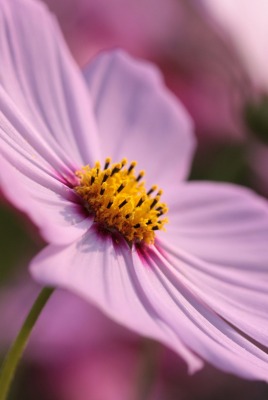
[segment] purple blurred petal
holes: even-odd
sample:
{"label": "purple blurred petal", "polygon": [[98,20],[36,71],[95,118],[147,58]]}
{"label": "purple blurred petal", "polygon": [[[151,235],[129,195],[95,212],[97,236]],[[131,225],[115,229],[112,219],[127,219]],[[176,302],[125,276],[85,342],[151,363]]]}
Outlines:
{"label": "purple blurred petal", "polygon": [[266,91],[268,88],[267,65],[268,59],[267,54],[268,48],[267,44],[268,26],[267,20],[268,4],[266,0],[259,0],[257,4],[249,0],[238,0],[234,1],[230,0],[221,1],[207,0],[203,0],[208,9],[217,21],[228,33],[246,65],[251,75],[252,79],[259,88],[265,87]]}
{"label": "purple blurred petal", "polygon": [[[228,32],[220,28],[205,7],[204,1],[188,0],[148,0],[144,2],[131,0],[49,0],[44,0],[55,13],[76,60],[83,65],[100,51],[118,47],[125,49],[130,54],[153,61],[162,69],[166,82],[170,88],[184,104],[195,121],[197,135],[202,137],[202,142],[206,139],[217,141],[241,140],[245,134],[241,118],[241,111],[247,95],[251,90],[251,84],[237,50],[228,36]],[[213,1],[216,6],[224,8],[225,2],[217,2]],[[242,23],[244,15],[235,15]]]}
{"label": "purple blurred petal", "polygon": [[[37,360],[52,362],[59,361],[67,357],[82,355],[85,351],[93,351],[97,348],[102,348],[112,343],[120,343],[124,342],[135,343],[139,337],[108,318],[90,303],[68,292],[57,290],[53,295],[40,316],[31,337],[30,345],[27,355],[32,358]],[[30,308],[40,292],[40,287],[33,281],[28,281],[23,279],[18,284],[2,289],[0,295],[1,332],[0,341],[1,346],[9,345],[12,337],[14,337],[20,328]]]}

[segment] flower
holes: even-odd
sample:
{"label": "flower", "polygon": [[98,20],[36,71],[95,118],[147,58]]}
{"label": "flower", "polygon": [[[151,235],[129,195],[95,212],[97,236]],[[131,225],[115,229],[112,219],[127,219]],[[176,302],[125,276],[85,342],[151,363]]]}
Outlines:
{"label": "flower", "polygon": [[177,12],[180,8],[175,0],[148,0],[145,2],[137,2],[133,0],[97,0],[43,0],[55,14],[56,14],[69,46],[75,58],[79,65],[85,65],[89,59],[102,49],[112,48],[116,46],[126,49],[133,55],[138,56],[151,57],[161,49],[167,43],[177,30],[179,13]]}
{"label": "flower", "polygon": [[[165,88],[159,74],[152,65],[135,61],[122,52],[113,52],[100,55],[81,73],[70,56],[55,22],[39,4],[28,0],[1,0],[0,32],[1,74],[1,110],[0,130],[1,150],[0,165],[2,190],[12,203],[30,216],[49,244],[32,262],[30,267],[33,277],[42,284],[65,288],[96,304],[114,320],[143,335],[159,340],[173,349],[185,359],[191,372],[201,367],[203,359],[224,370],[251,379],[268,379],[267,334],[267,263],[268,209],[267,202],[249,190],[231,185],[202,182],[183,182],[188,172],[194,147],[193,126],[185,110]],[[153,215],[141,210],[139,223],[135,208],[143,206],[133,202],[131,187],[135,186],[134,199],[138,197],[149,204],[143,185],[135,181],[135,173],[130,179],[127,172],[132,160],[137,161],[139,168],[145,170],[148,190],[156,183],[164,190],[159,211],[157,204],[152,205]],[[89,201],[93,183],[100,191],[93,194],[98,199],[105,192],[105,214],[109,208],[108,192],[119,215],[115,227],[111,226],[111,219],[97,215],[94,204]],[[156,215],[166,208],[166,203],[169,209],[166,231],[151,229],[155,226],[162,229]],[[136,222],[129,236],[123,220],[128,217],[121,209],[127,206]],[[148,240],[143,236],[132,234],[147,223],[154,235]],[[125,187],[124,201],[118,203],[116,189],[121,197],[121,192],[113,180],[114,174]],[[88,191],[81,193],[76,189],[85,184],[82,178],[83,170]],[[119,165],[109,168],[107,156]],[[87,164],[95,171],[94,179],[89,174]],[[149,222],[152,215],[157,220],[152,227]],[[151,199],[160,201],[161,192]],[[125,157],[131,161],[126,165]]]}
{"label": "flower", "polygon": [[251,91],[251,82],[236,50],[229,39],[224,30],[220,29],[202,2],[194,0],[149,0],[145,2],[114,0],[44,0],[57,16],[67,42],[77,62],[82,66],[101,50],[117,47],[123,48],[133,55],[150,60],[157,64],[163,72],[167,85],[176,94],[186,107],[195,122],[196,132],[204,144],[206,139],[211,142],[239,142],[244,139],[245,132],[241,117],[241,111],[247,96]]}
{"label": "flower", "polygon": [[264,0],[259,1],[257,6],[249,0],[240,0],[233,2],[229,0],[222,2],[216,2],[209,0],[203,0],[214,19],[228,34],[238,54],[240,54],[248,73],[252,85],[252,89],[243,105],[243,118],[249,134],[251,134],[247,149],[249,166],[253,177],[252,183],[258,190],[262,194],[268,195],[268,180],[266,170],[268,151],[268,127],[267,123],[268,105],[267,99],[268,87],[267,60],[267,40],[268,28],[267,19],[268,3]]}
{"label": "flower", "polygon": [[260,0],[256,6],[249,0],[239,0],[235,2],[228,0],[224,2],[215,2],[211,0],[203,0],[209,11],[213,17],[226,31],[236,47],[244,62],[256,87],[261,88],[268,88],[267,69],[267,17],[268,5],[265,0]]}

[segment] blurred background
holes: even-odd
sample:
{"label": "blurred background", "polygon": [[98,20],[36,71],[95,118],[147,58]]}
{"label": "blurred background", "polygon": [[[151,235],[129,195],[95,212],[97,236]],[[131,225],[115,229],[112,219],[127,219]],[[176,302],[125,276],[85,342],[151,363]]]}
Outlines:
{"label": "blurred background", "polygon": [[[120,47],[137,57],[151,61],[160,68],[167,86],[183,103],[195,122],[198,146],[190,178],[232,182],[250,187],[268,198],[268,4],[267,0],[166,0],[46,0],[47,5],[57,17],[68,45],[75,59],[81,68],[100,51]],[[208,365],[193,376],[188,376],[184,362],[172,352],[159,344],[137,336],[109,320],[93,307],[72,295],[58,290],[51,299],[37,325],[17,377],[10,400],[216,400],[227,399],[264,400],[268,398],[267,384],[260,382],[250,382],[221,372]],[[0,354],[4,355],[40,289],[28,276],[27,267],[30,260],[45,244],[27,218],[13,209],[0,194],[0,232],[1,254],[0,279]]]}

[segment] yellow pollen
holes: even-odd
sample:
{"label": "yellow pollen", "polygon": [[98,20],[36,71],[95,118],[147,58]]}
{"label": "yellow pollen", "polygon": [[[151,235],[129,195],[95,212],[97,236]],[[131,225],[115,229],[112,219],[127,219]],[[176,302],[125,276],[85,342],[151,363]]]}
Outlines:
{"label": "yellow pollen", "polygon": [[163,229],[168,220],[162,217],[168,210],[166,204],[159,201],[162,194],[162,190],[158,190],[156,184],[146,191],[143,179],[145,172],[141,170],[136,177],[135,170],[136,162],[131,162],[127,167],[127,160],[123,159],[120,163],[111,164],[111,159],[107,157],[103,170],[100,163],[96,162],[94,167],[86,166],[75,172],[80,184],[73,188],[77,194],[83,199],[86,208],[94,217],[94,221],[98,223],[105,229],[112,232],[116,231],[123,235],[129,244],[138,243],[153,244],[155,237],[155,231]]}

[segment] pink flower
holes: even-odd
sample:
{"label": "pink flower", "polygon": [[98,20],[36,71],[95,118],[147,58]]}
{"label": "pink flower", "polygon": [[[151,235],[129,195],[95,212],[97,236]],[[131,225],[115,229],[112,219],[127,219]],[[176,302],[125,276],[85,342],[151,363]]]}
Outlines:
{"label": "pink flower", "polygon": [[[235,1],[227,0],[223,2],[216,2],[212,0],[204,0],[211,14],[222,28],[227,32],[238,54],[240,54],[251,80],[254,85],[254,91],[247,100],[248,104],[244,104],[256,113],[253,123],[249,124],[246,120],[248,126],[255,137],[255,143],[251,141],[248,146],[249,162],[253,173],[254,183],[260,192],[267,195],[268,191],[267,159],[268,155],[268,134],[267,119],[263,119],[268,112],[267,102],[268,84],[268,75],[267,71],[268,59],[268,43],[267,39],[268,35],[268,3],[264,0],[260,0],[257,4],[249,0],[239,0]],[[262,130],[261,135],[258,131],[261,124]]]}
{"label": "pink flower", "polygon": [[145,58],[154,62],[161,68],[167,84],[183,103],[194,120],[197,133],[202,139],[206,138],[214,141],[236,141],[244,138],[244,127],[242,122],[241,113],[246,97],[251,90],[251,85],[246,71],[234,47],[228,38],[225,31],[219,28],[204,5],[202,1],[190,0],[149,0],[143,1],[127,0],[44,0],[56,15],[72,52],[79,65],[83,65],[101,50],[117,47],[123,48],[133,55]]}
{"label": "pink flower", "polygon": [[73,54],[79,65],[83,65],[100,50],[119,46],[126,49],[132,54],[136,56],[151,57],[166,45],[177,30],[180,13],[180,7],[176,0],[146,0],[145,2],[132,0],[85,0],[46,0],[44,1],[57,16],[69,46]]}
{"label": "pink flower", "polygon": [[[55,23],[39,5],[29,0],[1,0],[0,33],[1,75],[0,165],[2,189],[11,202],[30,216],[50,244],[31,262],[31,274],[42,284],[65,288],[96,304],[110,317],[140,334],[159,340],[173,349],[187,361],[191,372],[202,366],[202,358],[222,369],[247,378],[268,379],[268,356],[263,346],[267,346],[267,313],[268,209],[266,201],[247,190],[232,185],[203,182],[183,182],[188,172],[194,146],[192,123],[184,109],[165,88],[159,75],[153,66],[135,61],[121,52],[103,54],[89,64],[82,75],[71,58]],[[125,164],[124,157],[138,162],[138,167],[146,171],[147,189],[156,183],[164,190],[163,203],[159,195],[148,195],[133,171],[134,164]],[[162,230],[165,207],[169,208],[166,232]],[[107,157],[120,164],[109,168]]]}
{"label": "pink flower", "polygon": [[222,2],[216,2],[212,0],[203,0],[212,15],[223,29],[228,33],[230,38],[233,42],[238,52],[244,61],[247,68],[256,87],[268,90],[268,80],[267,69],[268,57],[267,59],[268,49],[267,39],[268,31],[267,15],[268,9],[268,4],[266,0],[260,0],[255,4],[250,0],[238,0],[234,2],[230,0]]}

